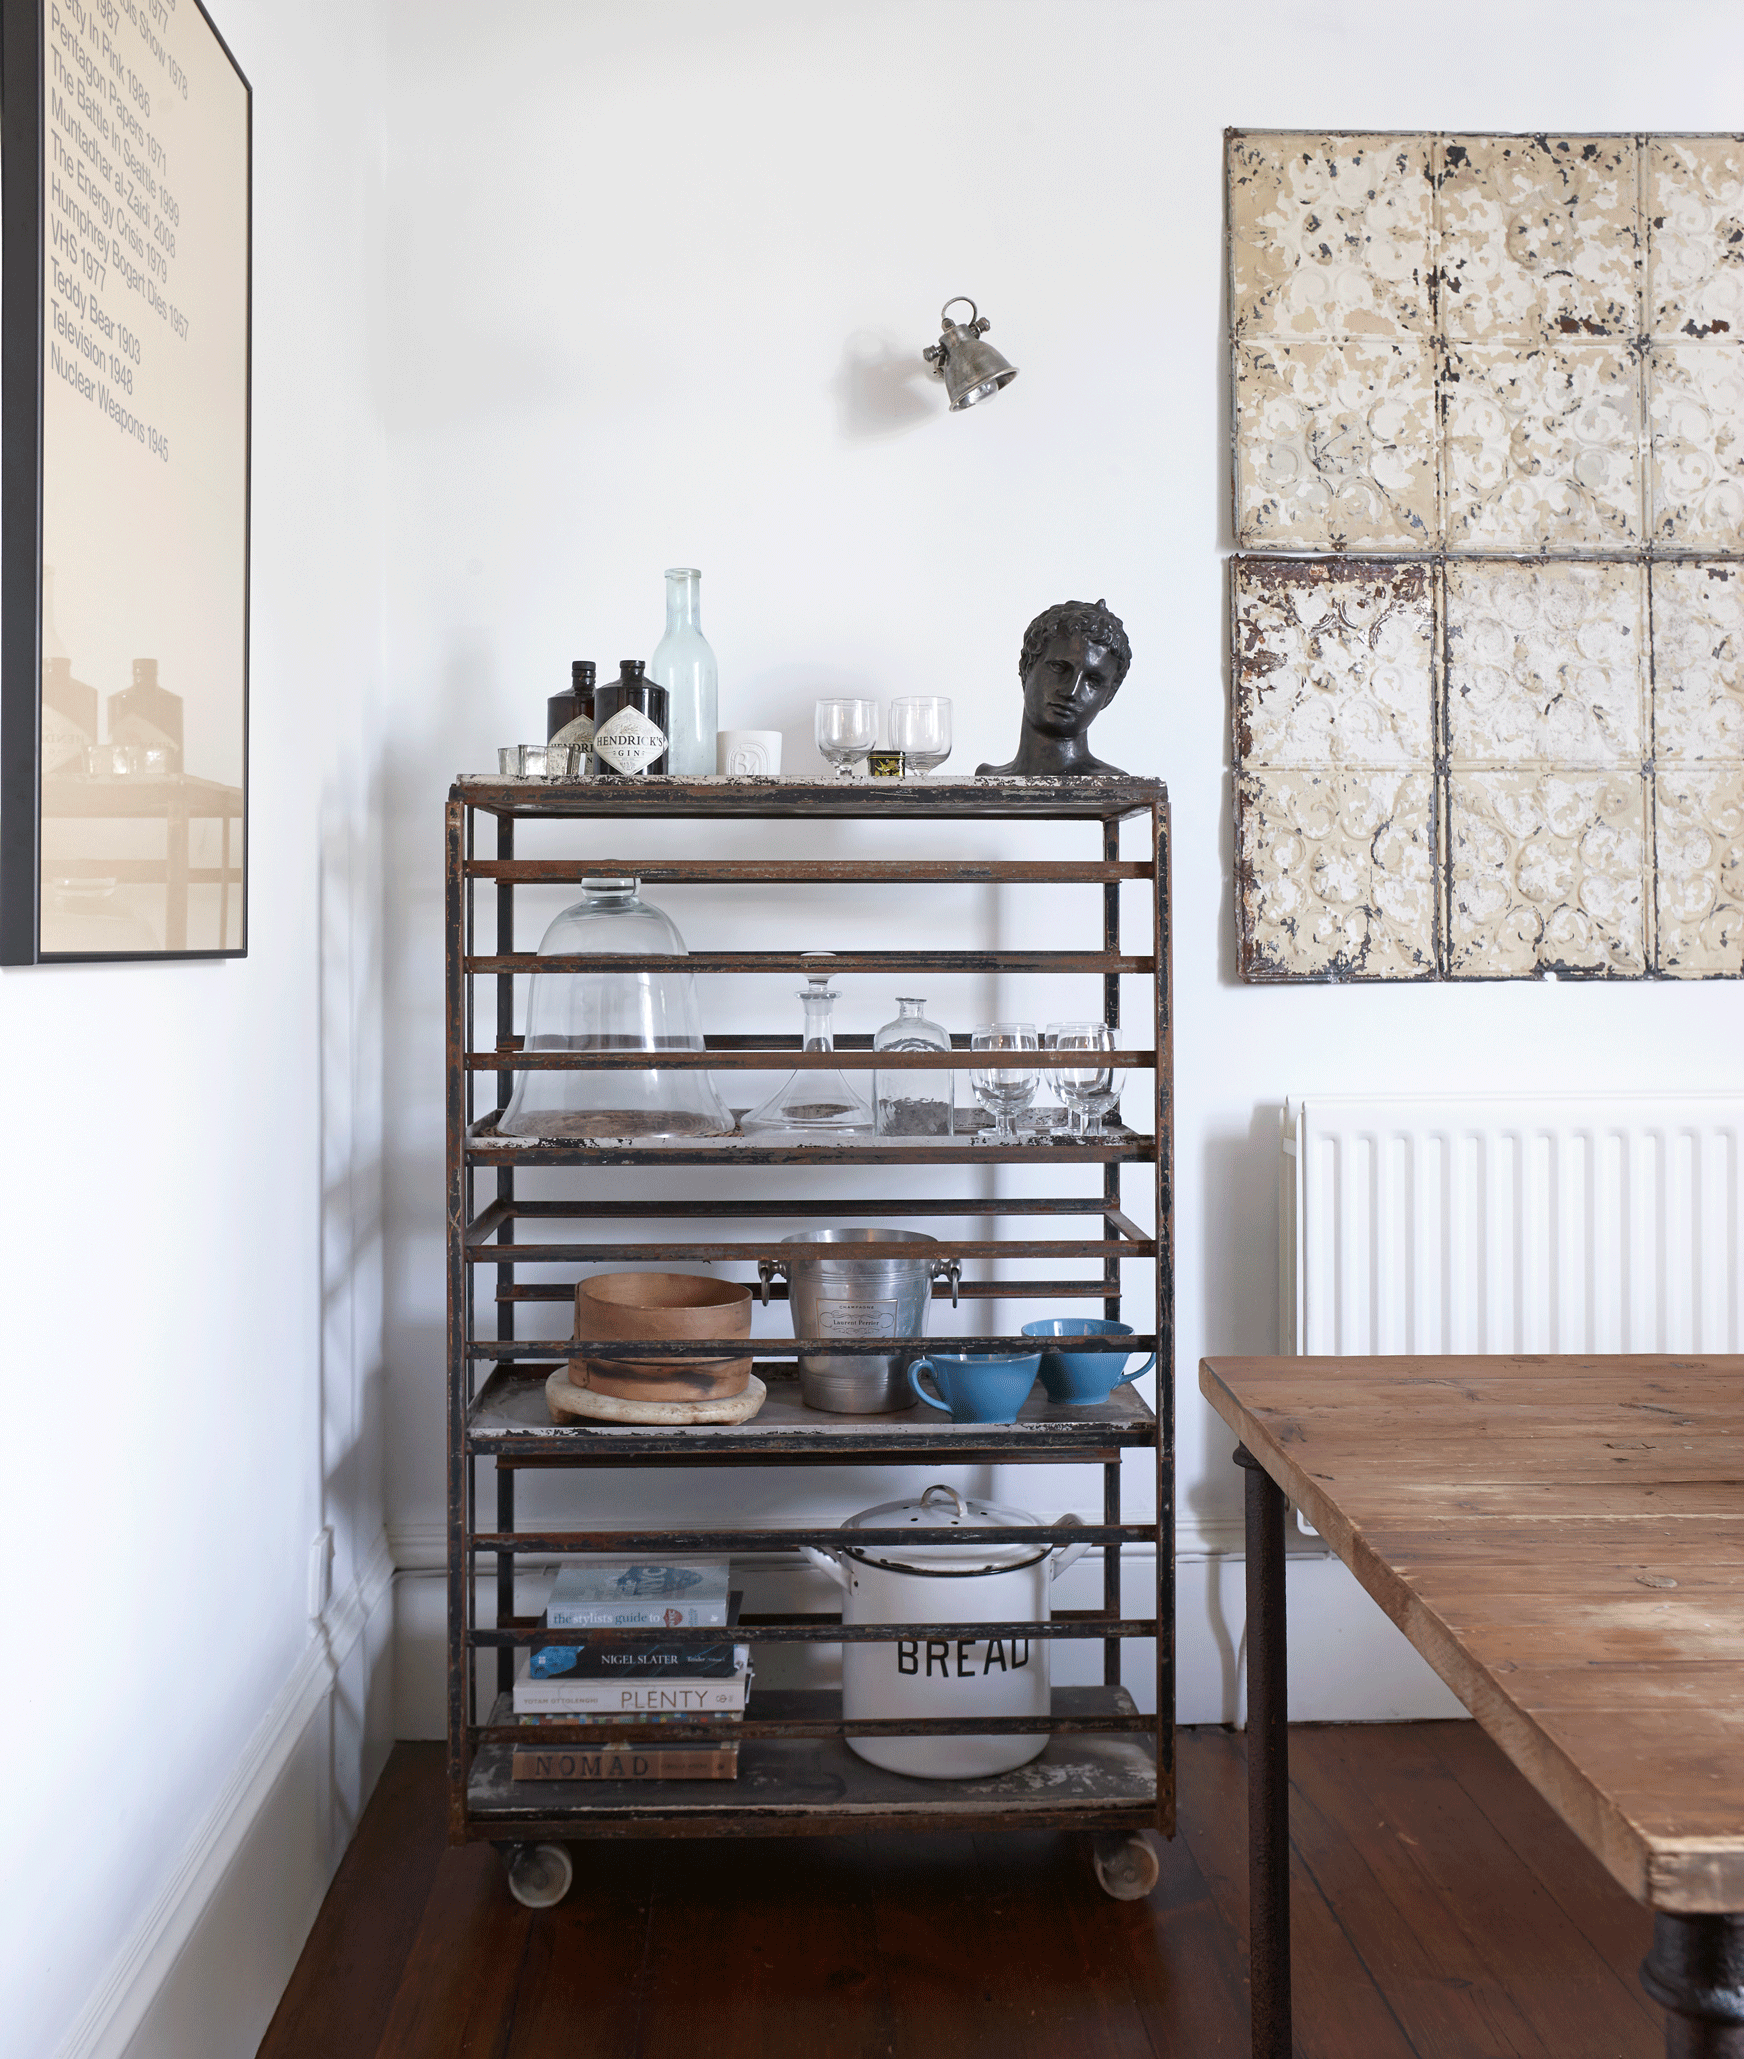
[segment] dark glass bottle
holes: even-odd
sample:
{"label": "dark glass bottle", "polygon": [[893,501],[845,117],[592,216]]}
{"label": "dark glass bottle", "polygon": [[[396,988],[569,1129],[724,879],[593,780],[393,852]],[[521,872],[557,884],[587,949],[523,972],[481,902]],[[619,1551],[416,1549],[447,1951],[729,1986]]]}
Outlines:
{"label": "dark glass bottle", "polygon": [[594,724],[596,668],[592,661],[572,661],[570,689],[548,698],[548,718],[547,741],[590,748]]}
{"label": "dark glass bottle", "polygon": [[132,663],[132,686],[107,698],[108,737],[111,742],[154,748],[167,748],[170,755],[169,770],[177,775],[183,770],[183,698],[158,685],[156,659],[135,659]]}
{"label": "dark glass bottle", "polygon": [[659,775],[667,772],[670,735],[670,699],[667,689],[647,680],[643,660],[621,660],[619,679],[596,687],[592,767],[595,777]]}

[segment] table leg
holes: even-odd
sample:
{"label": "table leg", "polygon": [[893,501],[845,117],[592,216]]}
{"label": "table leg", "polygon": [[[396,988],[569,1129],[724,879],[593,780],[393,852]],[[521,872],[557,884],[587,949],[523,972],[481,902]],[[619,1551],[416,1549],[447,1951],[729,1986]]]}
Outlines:
{"label": "table leg", "polygon": [[1285,1558],[1283,1494],[1244,1447],[1236,1448],[1235,1462],[1245,1468],[1248,1723],[1249,1909],[1252,2059],[1291,2059],[1293,2048],[1290,1941]]}
{"label": "table leg", "polygon": [[1639,1971],[1646,1992],[1667,2011],[1666,2059],[1744,2059],[1744,1916],[1725,1914],[1685,1915],[1656,1910],[1653,1948]]}

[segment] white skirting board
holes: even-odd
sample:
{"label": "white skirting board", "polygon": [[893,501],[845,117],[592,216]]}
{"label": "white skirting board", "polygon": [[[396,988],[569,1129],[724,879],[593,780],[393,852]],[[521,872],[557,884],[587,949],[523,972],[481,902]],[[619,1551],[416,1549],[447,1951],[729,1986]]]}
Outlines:
{"label": "white skirting board", "polygon": [[[1388,1721],[1461,1716],[1462,1707],[1343,1566],[1316,1547],[1291,1554],[1287,1575],[1291,1658],[1289,1692],[1293,1721]],[[1244,1723],[1244,1565],[1239,1528],[1210,1540],[1188,1532],[1177,1541],[1177,1722]],[[395,1735],[433,1739],[445,1734],[445,1579],[428,1566],[401,1573],[395,1584]],[[801,1559],[781,1557],[756,1568],[737,1561],[733,1580],[746,1590],[746,1610],[790,1611],[833,1608],[838,1592]],[[766,1685],[834,1685],[840,1680],[837,1647],[775,1649],[761,1663],[759,1677]],[[1134,1615],[1149,1613],[1155,1552],[1133,1545],[1123,1554],[1123,1607]],[[1055,1593],[1063,1607],[1096,1607],[1101,1595],[1101,1566],[1089,1556],[1063,1574]],[[1062,1682],[1100,1680],[1101,1646],[1087,1641],[1074,1651],[1063,1640],[1054,1644],[1054,1677]],[[1155,1708],[1153,1646],[1133,1640],[1125,1650],[1125,1682],[1143,1709]],[[481,1585],[481,1604],[489,1607],[493,1598]]]}
{"label": "white skirting board", "polygon": [[63,2043],[56,2059],[233,2059],[256,2050],[391,1744],[391,1559],[384,1533],[359,1578],[315,1621],[305,1654],[263,1718],[224,1789]]}

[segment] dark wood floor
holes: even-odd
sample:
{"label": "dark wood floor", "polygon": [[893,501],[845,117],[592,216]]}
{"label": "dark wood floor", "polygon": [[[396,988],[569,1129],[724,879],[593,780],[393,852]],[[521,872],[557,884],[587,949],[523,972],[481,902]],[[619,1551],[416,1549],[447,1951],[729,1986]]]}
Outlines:
{"label": "dark wood floor", "polygon": [[[1246,2054],[1244,1739],[1203,1729],[1180,1735],[1181,1836],[1162,1848],[1162,1879],[1148,1903],[1115,1904],[1095,1886],[1084,1841],[1042,1834],[574,1846],[578,1883],[559,1910],[533,1914],[511,1901],[492,1850],[443,1848],[440,1746],[397,1746],[261,2049],[262,2059],[845,2059],[1197,2059]],[[1297,2053],[1308,2059],[1661,2059],[1663,2024],[1635,1980],[1651,1924],[1469,1722],[1292,1731]]]}

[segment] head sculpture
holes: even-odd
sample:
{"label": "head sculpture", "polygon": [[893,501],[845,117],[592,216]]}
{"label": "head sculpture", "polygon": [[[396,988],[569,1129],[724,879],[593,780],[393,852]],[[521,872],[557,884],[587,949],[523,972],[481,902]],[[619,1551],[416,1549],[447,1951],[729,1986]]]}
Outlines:
{"label": "head sculpture", "polygon": [[1009,763],[979,765],[979,776],[1058,776],[1092,774],[1118,775],[1120,769],[1095,758],[1088,746],[1089,725],[1114,698],[1131,664],[1131,647],[1122,623],[1103,602],[1067,601],[1044,610],[1027,626],[1018,660],[1024,707],[1018,752]]}

